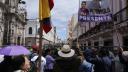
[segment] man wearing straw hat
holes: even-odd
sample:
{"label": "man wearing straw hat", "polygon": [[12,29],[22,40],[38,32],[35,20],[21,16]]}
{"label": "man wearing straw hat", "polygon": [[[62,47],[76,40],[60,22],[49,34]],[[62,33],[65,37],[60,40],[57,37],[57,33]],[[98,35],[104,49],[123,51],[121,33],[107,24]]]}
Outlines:
{"label": "man wearing straw hat", "polygon": [[71,49],[69,45],[63,45],[63,48],[62,46],[61,50],[58,51],[58,54],[60,57],[56,59],[56,62],[53,69],[53,72],[79,72],[79,68],[81,63],[80,57],[79,59],[76,55],[75,57],[75,51],[72,49]]}

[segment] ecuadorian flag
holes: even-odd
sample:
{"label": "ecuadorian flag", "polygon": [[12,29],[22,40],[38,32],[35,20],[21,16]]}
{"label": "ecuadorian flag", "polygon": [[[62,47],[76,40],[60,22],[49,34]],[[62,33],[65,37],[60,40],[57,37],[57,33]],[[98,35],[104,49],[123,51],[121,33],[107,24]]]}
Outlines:
{"label": "ecuadorian flag", "polygon": [[54,5],[53,0],[39,0],[39,18],[40,22],[42,25],[42,30],[44,30],[46,34],[47,33],[52,29],[51,22],[51,18],[50,20],[51,15],[50,12]]}

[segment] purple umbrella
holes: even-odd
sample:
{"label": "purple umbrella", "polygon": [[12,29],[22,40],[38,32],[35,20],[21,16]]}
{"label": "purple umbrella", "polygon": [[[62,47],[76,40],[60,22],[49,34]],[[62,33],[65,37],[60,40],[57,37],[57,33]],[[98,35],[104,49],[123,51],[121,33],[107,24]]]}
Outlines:
{"label": "purple umbrella", "polygon": [[14,46],[16,45],[12,45],[10,46],[5,47],[1,49],[0,50],[0,54],[3,55],[13,56],[20,55],[26,55],[30,54],[30,51],[26,48],[22,46],[16,46],[18,45]]}

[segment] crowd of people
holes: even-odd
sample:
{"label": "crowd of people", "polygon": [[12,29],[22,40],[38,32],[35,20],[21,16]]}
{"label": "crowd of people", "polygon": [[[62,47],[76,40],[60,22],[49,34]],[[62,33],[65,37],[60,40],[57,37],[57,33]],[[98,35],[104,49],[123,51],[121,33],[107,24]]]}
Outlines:
{"label": "crowd of people", "polygon": [[128,55],[128,51],[123,51],[123,49],[121,48],[115,48],[112,50],[108,50],[110,49],[104,47],[99,49],[93,48],[86,48],[84,52],[83,53],[84,60],[83,61],[81,69],[82,71],[79,72],[128,72],[128,57],[127,59]]}
{"label": "crowd of people", "polygon": [[39,64],[39,60],[38,49],[33,48],[33,49],[30,55],[26,55],[10,56],[4,56],[3,62],[2,60],[0,63],[0,71],[3,72],[128,72],[128,51],[123,51],[123,49],[121,48],[115,48],[112,50],[111,51],[107,48],[99,48],[101,49],[93,48],[84,48],[84,51],[80,51],[80,49],[79,48],[75,48],[71,47],[68,45],[63,45],[60,50],[56,51],[53,50],[49,48],[49,49],[44,50],[41,59],[41,68],[40,70],[38,66]]}

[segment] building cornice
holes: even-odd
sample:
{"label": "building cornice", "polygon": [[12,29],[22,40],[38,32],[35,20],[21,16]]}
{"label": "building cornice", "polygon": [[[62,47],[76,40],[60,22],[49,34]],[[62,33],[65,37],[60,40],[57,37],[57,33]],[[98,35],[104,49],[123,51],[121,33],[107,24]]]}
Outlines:
{"label": "building cornice", "polygon": [[1,2],[0,3],[0,7],[6,11],[4,12],[9,12],[9,5],[5,4]]}

